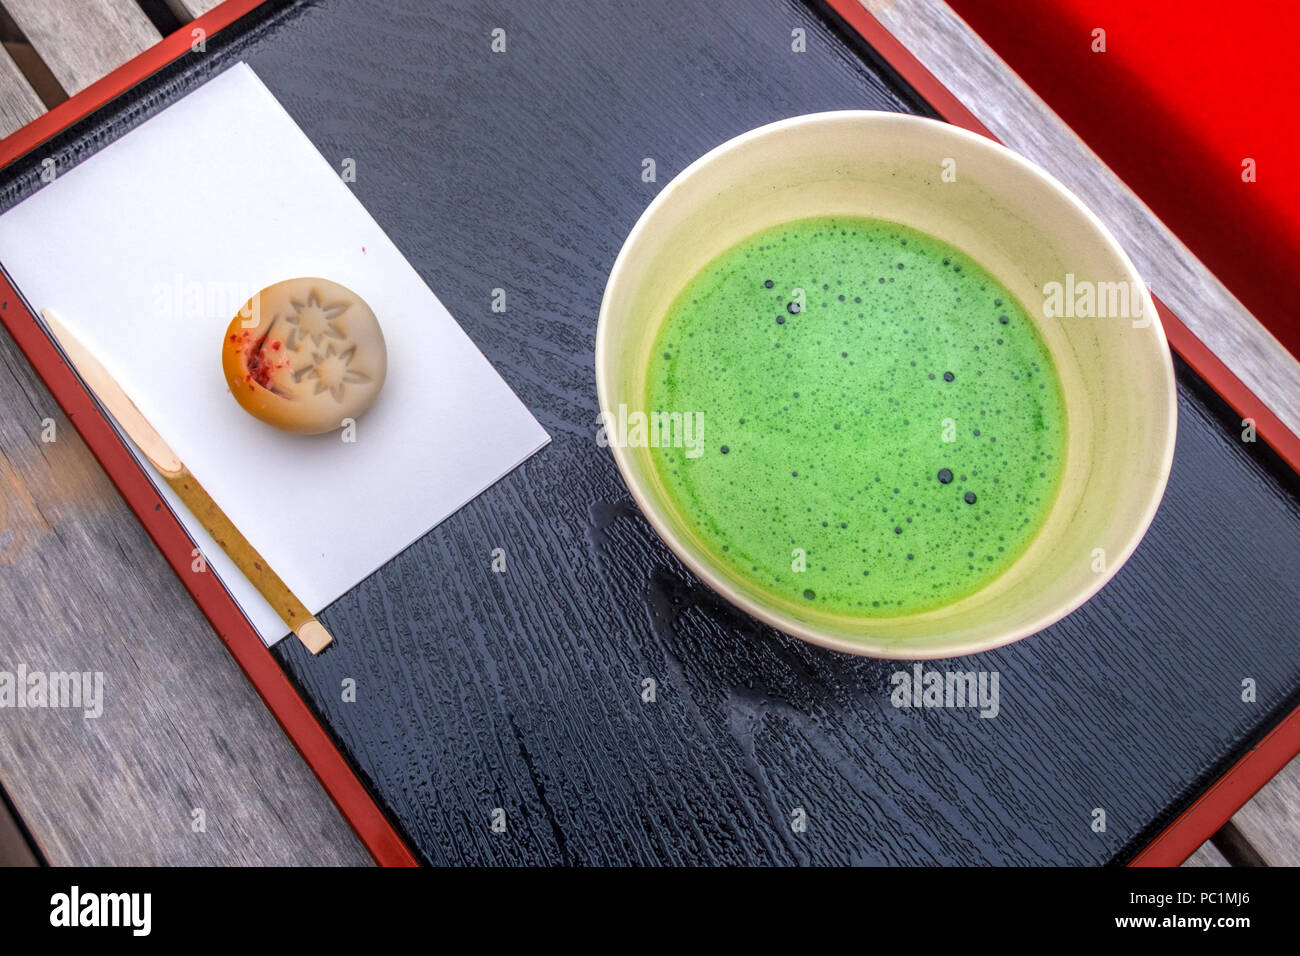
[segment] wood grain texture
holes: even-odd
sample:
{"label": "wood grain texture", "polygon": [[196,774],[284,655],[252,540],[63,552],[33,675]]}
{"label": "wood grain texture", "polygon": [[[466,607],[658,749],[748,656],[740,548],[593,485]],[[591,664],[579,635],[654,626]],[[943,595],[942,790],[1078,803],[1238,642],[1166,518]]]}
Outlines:
{"label": "wood grain texture", "polygon": [[[87,720],[79,709],[0,710],[0,780],[52,865],[203,864],[366,864],[368,856],[318,784],[8,335],[0,338],[0,486],[0,670],[102,671],[106,683],[104,716]],[[206,833],[192,832],[193,810],[205,811]],[[46,419],[53,422],[55,441],[41,440]]]}
{"label": "wood grain texture", "polygon": [[159,40],[161,35],[133,0],[3,0],[4,7],[67,93],[76,93]]}
{"label": "wood grain texture", "polygon": [[8,135],[44,113],[44,105],[7,50],[0,46],[0,139]]}
{"label": "wood grain texture", "polygon": [[1186,867],[1207,868],[1223,868],[1232,866],[1229,862],[1213,844],[1207,841],[1182,865]]}
{"label": "wood grain texture", "polygon": [[0,793],[0,867],[25,867],[38,866],[39,862],[30,847],[19,822],[13,815],[2,793]]}
{"label": "wood grain texture", "polygon": [[183,22],[187,22],[207,12],[220,4],[223,0],[167,0],[168,8]]}
{"label": "wood grain texture", "polygon": [[[673,173],[727,137],[782,116],[834,107],[919,108],[842,46],[814,13],[778,0],[705,9],[684,3],[608,8],[596,18],[586,3],[443,7],[370,1],[303,6],[243,43],[213,46],[182,75],[160,75],[107,114],[109,121],[51,143],[66,169],[238,56],[245,56],[331,161],[357,159],[359,196],[549,431],[554,444],[320,615],[340,640],[318,659],[286,641],[275,651],[424,858],[436,862],[1113,862],[1140,845],[1280,710],[1294,704],[1296,583],[1279,558],[1300,539],[1300,507],[1264,448],[1240,446],[1183,370],[1179,456],[1167,499],[1144,546],[1099,597],[1045,634],[995,652],[935,667],[999,670],[1004,711],[992,721],[961,711],[900,711],[888,706],[890,663],[842,657],[784,637],[736,612],[688,575],[635,512],[609,455],[596,446],[592,345],[603,280],[633,220]],[[0,765],[21,768],[32,804],[47,751],[89,765],[88,754],[123,763],[122,776],[184,787],[166,737],[145,769],[134,752],[145,723],[103,747],[75,731],[33,732]],[[156,625],[179,613],[172,639],[198,650],[215,643],[147,541],[128,549],[127,566],[156,568],[156,577],[126,593],[139,610],[143,664],[157,668]],[[28,577],[116,607],[120,560],[74,569],[57,550],[38,568],[24,565],[5,607],[27,600]],[[257,776],[293,771],[277,753],[248,773],[247,736],[232,716],[224,740],[238,784],[258,799]],[[142,817],[122,840],[153,823],[156,854],[181,854],[192,837],[115,780]],[[35,156],[0,182],[0,207],[37,187]],[[243,837],[272,853],[288,836],[257,819]],[[49,780],[58,794],[95,784],[89,772]],[[1264,675],[1256,705],[1240,702],[1241,675]],[[18,476],[23,494],[55,484],[54,471]],[[55,605],[27,610],[26,630],[45,628]],[[492,28],[507,30],[508,53],[487,52]],[[791,29],[807,30],[808,53],[790,53]],[[489,311],[494,287],[509,290],[508,312]],[[640,181],[645,156],[657,159],[658,183]],[[808,832],[790,830],[793,809],[809,812]],[[491,572],[491,550],[505,549],[507,573]],[[67,811],[86,840],[88,807]],[[1108,811],[1104,834],[1089,826],[1095,807]],[[356,703],[340,700],[345,678],[357,681]],[[491,831],[493,809],[505,811],[505,833]],[[644,679],[656,680],[655,702],[641,700]],[[213,759],[199,739],[189,760]]]}
{"label": "wood grain texture", "polygon": [[1300,867],[1300,758],[1295,758],[1281,771],[1250,801],[1235,814],[1232,820],[1240,833],[1270,866]]}

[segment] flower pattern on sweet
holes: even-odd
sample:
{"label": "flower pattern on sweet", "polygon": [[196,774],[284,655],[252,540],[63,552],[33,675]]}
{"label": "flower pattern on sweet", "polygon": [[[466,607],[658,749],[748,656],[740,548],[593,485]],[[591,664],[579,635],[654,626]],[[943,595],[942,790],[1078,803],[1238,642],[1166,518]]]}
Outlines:
{"label": "flower pattern on sweet", "polygon": [[[346,302],[323,304],[317,291],[313,289],[305,301],[291,300],[292,312],[283,315],[284,321],[292,327],[285,341],[286,350],[290,353],[292,378],[295,385],[314,379],[313,395],[327,391],[339,404],[344,401],[345,385],[370,383],[371,377],[350,367],[357,353],[357,345],[348,343],[348,337],[335,321],[351,306]],[[277,393],[289,398],[295,397],[273,388]]]}
{"label": "flower pattern on sweet", "polygon": [[358,384],[370,382],[370,377],[361,372],[349,367],[357,352],[357,347],[353,345],[341,352],[337,352],[333,343],[328,343],[323,353],[312,353],[311,357],[313,364],[295,372],[295,380],[300,381],[305,377],[315,378],[314,395],[328,390],[335,400],[342,403],[345,384]]}
{"label": "flower pattern on sweet", "polygon": [[286,317],[286,322],[293,327],[287,341],[287,348],[294,350],[305,344],[306,340],[310,339],[313,345],[319,346],[324,336],[340,340],[346,337],[333,321],[340,316],[350,307],[347,302],[323,305],[317,292],[314,288],[309,294],[306,302],[291,300],[294,312]]}

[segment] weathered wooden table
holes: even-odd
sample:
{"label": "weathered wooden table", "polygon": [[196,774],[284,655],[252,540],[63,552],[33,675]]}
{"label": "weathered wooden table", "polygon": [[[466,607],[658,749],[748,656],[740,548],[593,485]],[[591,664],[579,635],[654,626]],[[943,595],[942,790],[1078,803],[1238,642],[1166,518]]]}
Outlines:
{"label": "weathered wooden table", "polygon": [[[0,711],[0,779],[44,857],[54,863],[270,862],[364,863],[366,855],[76,435],[8,337],[0,337],[0,359],[8,373],[0,382],[0,475],[4,483],[0,552],[0,649],[4,659],[104,666],[120,677],[111,718],[89,725],[78,717],[53,710],[19,722]],[[870,4],[882,20],[1009,145],[1039,162],[1078,192],[1115,231],[1155,290],[1295,430],[1300,431],[1300,368],[1142,206],[942,4],[931,0]],[[12,19],[4,40],[24,69],[4,55],[0,64],[0,135],[36,118],[63,95],[77,92],[158,39],[160,27],[129,0],[0,0]],[[1218,842],[1232,854],[1256,854],[1273,863],[1295,863],[1298,767],[1294,764],[1240,812]],[[152,5],[165,33],[215,4],[201,0],[172,0],[170,21]],[[480,22],[463,9],[440,17],[442,28],[476,43]],[[1207,845],[1192,861],[1223,865],[1220,852]],[[57,422],[58,442],[39,441],[42,420]],[[21,844],[0,837],[0,854],[22,856]],[[204,809],[207,832],[192,832],[193,810]],[[781,16],[781,7],[763,3],[754,16]],[[517,726],[514,733],[528,763],[526,745]],[[457,77],[438,74],[438,81],[454,86]],[[488,524],[485,534],[511,530]]]}

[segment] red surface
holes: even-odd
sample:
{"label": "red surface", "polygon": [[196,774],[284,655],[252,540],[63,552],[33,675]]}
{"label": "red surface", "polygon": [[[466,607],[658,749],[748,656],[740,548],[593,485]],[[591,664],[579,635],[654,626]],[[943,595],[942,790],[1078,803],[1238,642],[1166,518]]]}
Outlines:
{"label": "red surface", "polygon": [[[1179,865],[1188,857],[1300,751],[1300,709],[1295,710],[1278,725],[1136,856],[1130,865],[1157,866]],[[1255,419],[1257,434],[1295,470],[1300,472],[1300,440],[1157,297],[1156,302],[1170,346],[1243,417]],[[856,0],[827,0],[828,4],[949,122],[996,140],[975,115],[942,84]]]}
{"label": "red surface", "polygon": [[[0,273],[0,319],[20,347],[238,663],[310,767],[376,861],[384,865],[417,865],[415,858],[364,787],[229,594],[213,574],[193,574],[190,565],[193,543],[177,518],[164,503],[144,471],[6,279]],[[213,34],[260,4],[263,0],[229,0],[168,37],[0,143],[0,166],[23,154],[190,50],[194,27]]]}
{"label": "red surface", "polygon": [[[1300,310],[1300,178],[1294,172],[1300,157],[1300,135],[1289,115],[1300,79],[1294,40],[1300,32],[1300,4],[1292,0],[1258,0],[1233,6],[1207,0],[946,0],[1110,166],[1294,355],[1300,356]],[[1257,182],[1242,182],[1242,160],[1256,160]],[[1106,53],[1092,52],[1094,28],[1106,31]]]}

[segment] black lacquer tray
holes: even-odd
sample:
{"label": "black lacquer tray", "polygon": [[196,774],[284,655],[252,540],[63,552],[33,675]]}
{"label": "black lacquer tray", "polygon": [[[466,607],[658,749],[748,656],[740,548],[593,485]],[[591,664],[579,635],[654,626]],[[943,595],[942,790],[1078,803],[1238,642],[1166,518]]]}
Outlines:
{"label": "black lacquer tray", "polygon": [[[970,710],[901,710],[890,706],[890,674],[910,665],[844,656],[787,638],[730,607],[686,572],[635,509],[608,452],[598,446],[593,356],[596,317],[607,274],[627,232],[654,194],[693,159],[736,134],[779,118],[826,109],[861,108],[937,114],[828,9],[782,0],[718,3],[429,3],[422,0],[268,3],[213,39],[205,56],[184,58],[64,133],[52,144],[75,163],[240,58],[247,60],[329,160],[356,159],[355,192],[554,438],[553,444],[320,614],[337,644],[317,659],[289,640],[272,652],[417,856],[430,863],[1110,863],[1130,858],[1299,701],[1300,479],[1264,443],[1242,444],[1240,416],[1180,359],[1178,449],[1165,501],[1138,552],[1097,598],[1046,632],[995,652],[927,666],[1000,673],[1001,713],[989,720]],[[0,208],[38,188],[35,156],[0,173]],[[508,289],[508,312],[491,311],[494,288]],[[357,701],[341,701],[343,679],[356,680]],[[655,159],[657,183],[642,181],[643,159]],[[492,30],[505,30],[506,51],[492,53]],[[507,573],[493,573],[492,552],[506,552]],[[1242,702],[1245,678],[1257,682],[1257,701]],[[655,701],[642,700],[646,678],[655,681]],[[807,50],[791,49],[800,28]]]}

